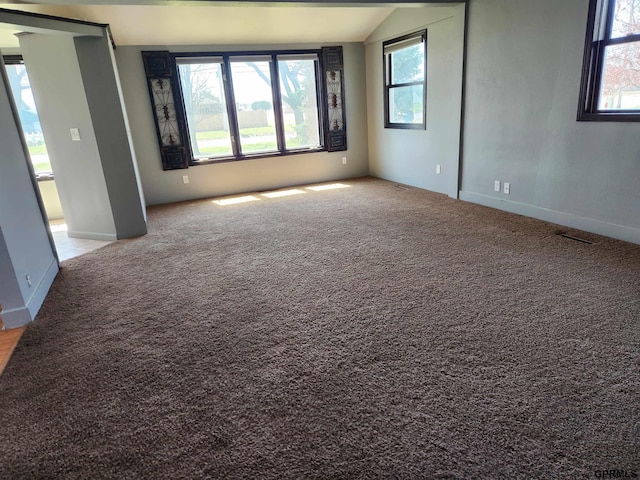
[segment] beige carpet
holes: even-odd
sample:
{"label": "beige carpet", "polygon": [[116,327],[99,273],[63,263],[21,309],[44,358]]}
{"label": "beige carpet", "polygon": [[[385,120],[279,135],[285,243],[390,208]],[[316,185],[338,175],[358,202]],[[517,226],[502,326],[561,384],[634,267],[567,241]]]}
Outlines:
{"label": "beige carpet", "polygon": [[[270,198],[256,192],[254,201],[218,205],[210,199],[149,209],[149,235],[113,244],[65,263],[34,325],[28,329],[0,381],[0,478],[242,478],[253,479],[348,478],[592,478],[601,470],[640,472],[640,247],[469,204],[416,189],[404,190],[379,179],[343,181],[349,187],[318,191],[299,186],[300,194]],[[561,231],[594,243],[587,245],[558,235]]]}

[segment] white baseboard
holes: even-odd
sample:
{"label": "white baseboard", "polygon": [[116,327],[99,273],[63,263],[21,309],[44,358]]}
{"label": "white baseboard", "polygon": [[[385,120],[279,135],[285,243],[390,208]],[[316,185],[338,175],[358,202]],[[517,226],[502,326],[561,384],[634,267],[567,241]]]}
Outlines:
{"label": "white baseboard", "polygon": [[32,318],[28,308],[23,306],[17,309],[9,310],[2,310],[2,319],[5,329],[16,328],[26,325],[32,321]]}
{"label": "white baseboard", "polygon": [[32,321],[35,318],[43,303],[59,270],[59,266],[57,260],[53,259],[44,275],[35,287],[33,294],[27,303],[27,307],[31,316]]}
{"label": "white baseboard", "polygon": [[505,211],[526,216],[577,229],[637,244],[640,244],[640,229],[606,222],[590,218],[583,217],[572,214],[512,201],[504,199],[500,199],[486,195],[472,192],[460,191],[459,196],[460,200],[478,204]]}
{"label": "white baseboard", "polygon": [[68,237],[84,239],[96,240],[107,241],[115,241],[118,239],[116,234],[109,234],[89,232],[67,231],[67,235]]}

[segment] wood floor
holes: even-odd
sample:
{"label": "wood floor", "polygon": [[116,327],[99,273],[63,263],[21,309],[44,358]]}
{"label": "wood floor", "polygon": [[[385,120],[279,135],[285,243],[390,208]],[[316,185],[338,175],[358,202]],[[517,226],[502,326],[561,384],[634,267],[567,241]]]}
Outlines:
{"label": "wood floor", "polygon": [[[50,226],[60,261],[61,261],[81,255],[106,245],[112,242],[71,238],[67,236],[67,227],[65,222],[62,218],[61,220],[50,221]],[[26,327],[22,327],[8,330],[0,330],[0,376],[8,362]],[[0,317],[0,328],[2,328],[2,322]],[[3,307],[0,304],[0,313]]]}
{"label": "wood floor", "polygon": [[0,331],[0,375],[1,375],[8,362],[15,347],[18,343],[26,327],[21,327],[19,328],[11,329]]}

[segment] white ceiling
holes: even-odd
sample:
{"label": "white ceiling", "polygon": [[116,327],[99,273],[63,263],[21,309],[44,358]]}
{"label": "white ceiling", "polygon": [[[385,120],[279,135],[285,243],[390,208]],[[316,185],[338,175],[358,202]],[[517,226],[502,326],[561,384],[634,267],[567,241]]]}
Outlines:
{"label": "white ceiling", "polygon": [[[178,5],[171,1],[172,5],[62,5],[0,4],[0,8],[8,8],[110,24],[116,45],[199,45],[305,43],[332,42],[363,42],[396,7],[385,4],[342,4],[330,3],[309,5],[293,4],[263,4],[234,2],[230,5],[193,3]],[[16,30],[9,26],[0,24],[0,48],[17,47]],[[420,7],[425,4],[413,4]]]}

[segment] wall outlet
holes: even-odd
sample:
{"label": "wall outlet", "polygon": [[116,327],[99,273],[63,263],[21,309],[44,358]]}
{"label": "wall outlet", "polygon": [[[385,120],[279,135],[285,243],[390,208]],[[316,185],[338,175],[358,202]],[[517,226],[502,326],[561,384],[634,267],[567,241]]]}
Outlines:
{"label": "wall outlet", "polygon": [[509,194],[510,192],[510,183],[506,182],[503,185],[503,193],[505,194]]}
{"label": "wall outlet", "polygon": [[437,164],[439,165],[436,165],[436,174],[439,174],[437,175],[441,174],[441,165]]}
{"label": "wall outlet", "polygon": [[25,276],[28,287],[31,287],[32,286],[32,282],[30,278],[29,274],[25,274],[27,275]]}
{"label": "wall outlet", "polygon": [[501,191],[501,182],[499,180],[495,180],[494,185],[494,191],[499,192]]}
{"label": "wall outlet", "polygon": [[347,164],[347,157],[342,157],[342,164],[345,165]]}
{"label": "wall outlet", "polygon": [[189,179],[188,175],[183,175],[182,178],[184,184],[188,184],[189,183]]}
{"label": "wall outlet", "polygon": [[70,128],[70,132],[72,141],[81,141],[80,133],[78,128]]}

